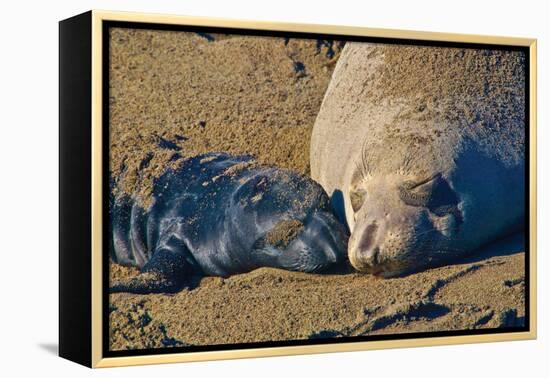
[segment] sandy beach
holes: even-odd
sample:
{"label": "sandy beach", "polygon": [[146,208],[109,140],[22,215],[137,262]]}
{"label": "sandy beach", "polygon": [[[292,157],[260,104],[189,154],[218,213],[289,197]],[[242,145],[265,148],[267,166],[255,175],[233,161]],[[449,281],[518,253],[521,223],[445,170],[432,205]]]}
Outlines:
{"label": "sandy beach", "polygon": [[[384,279],[353,273],[329,275],[306,274],[266,268],[228,278],[205,277],[198,288],[171,295],[136,295],[124,293],[111,295],[110,319],[111,323],[110,344],[113,349],[155,348],[169,346],[200,345],[366,335],[522,326],[524,321],[524,253],[494,255],[494,251],[477,257],[475,261],[438,268],[400,278]],[[113,271],[113,276],[132,273],[118,265]]]}
{"label": "sandy beach", "polygon": [[[343,44],[336,41],[327,41],[122,29],[113,29],[110,38],[110,167],[115,193],[137,193],[144,206],[148,206],[152,181],[168,167],[185,158],[211,151],[253,155],[262,163],[291,169],[309,175],[309,141],[314,122]],[[124,293],[110,294],[110,348],[114,350],[304,339],[348,336],[523,326],[525,319],[525,257],[521,240],[514,238],[495,244],[456,264],[437,268],[399,278],[383,279],[356,273],[345,267],[333,274],[308,274],[265,268],[227,278],[204,277],[197,288],[170,295],[162,294],[139,295]],[[137,274],[137,269],[110,264],[111,280]]]}

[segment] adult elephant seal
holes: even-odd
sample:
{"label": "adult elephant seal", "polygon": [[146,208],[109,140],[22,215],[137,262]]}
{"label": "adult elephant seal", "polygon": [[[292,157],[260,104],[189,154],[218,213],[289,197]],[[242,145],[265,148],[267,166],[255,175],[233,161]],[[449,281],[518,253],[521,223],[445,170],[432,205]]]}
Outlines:
{"label": "adult elephant seal", "polygon": [[442,264],[470,253],[485,244],[522,229],[525,215],[525,54],[521,51],[487,50],[360,43],[347,43],[337,64],[314,126],[311,144],[311,176],[322,185],[328,193],[339,216],[347,221],[351,234],[348,249],[349,261],[357,270],[383,276],[395,276]]}
{"label": "adult elephant seal", "polygon": [[169,169],[155,182],[153,190],[153,204],[146,210],[130,197],[113,199],[111,205],[112,243],[111,258],[119,264],[140,267],[141,273],[136,277],[111,284],[111,292],[132,292],[136,293],[173,292],[192,286],[203,275],[223,276],[250,271],[260,267],[272,267],[305,272],[318,272],[345,259],[347,238],[345,228],[331,212],[328,197],[322,188],[312,180],[288,170],[258,165],[250,156],[232,156],[221,153],[211,153],[186,160],[177,169]]}

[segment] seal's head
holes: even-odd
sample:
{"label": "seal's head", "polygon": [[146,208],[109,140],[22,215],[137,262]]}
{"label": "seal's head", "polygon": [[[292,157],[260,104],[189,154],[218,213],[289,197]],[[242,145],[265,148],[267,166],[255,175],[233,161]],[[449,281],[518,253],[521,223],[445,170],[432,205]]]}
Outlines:
{"label": "seal's head", "polygon": [[329,211],[315,211],[306,218],[303,222],[296,219],[280,221],[260,239],[258,244],[262,252],[274,260],[273,266],[295,271],[310,272],[320,272],[345,260],[346,252],[346,237],[342,226]]}
{"label": "seal's head", "polygon": [[352,183],[349,193],[349,199],[352,210],[352,234],[349,241],[348,252],[350,262],[357,270],[385,277],[397,276],[441,263],[465,253],[455,241],[463,219],[459,197],[442,173],[435,173],[419,177],[397,174],[377,176],[356,180]]}
{"label": "seal's head", "polygon": [[338,221],[331,209],[328,196],[321,186],[309,178],[288,170],[266,167],[256,167],[243,177],[242,184],[235,193],[231,211],[234,218],[240,220],[234,229],[233,235],[237,235],[239,241],[246,241],[253,244],[242,249],[252,251],[250,262],[257,266],[267,266],[303,272],[318,272],[345,261],[348,236],[344,225]]}

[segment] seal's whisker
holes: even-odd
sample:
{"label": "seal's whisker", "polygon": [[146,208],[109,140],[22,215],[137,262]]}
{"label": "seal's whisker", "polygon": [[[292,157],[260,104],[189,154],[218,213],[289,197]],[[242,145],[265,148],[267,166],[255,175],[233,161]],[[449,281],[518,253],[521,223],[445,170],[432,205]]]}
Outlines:
{"label": "seal's whisker", "polygon": [[434,229],[426,230],[426,231],[415,234],[415,237],[421,236],[426,234],[438,232],[441,233],[447,231],[452,231],[459,230],[459,227],[447,227],[449,228],[439,229]]}

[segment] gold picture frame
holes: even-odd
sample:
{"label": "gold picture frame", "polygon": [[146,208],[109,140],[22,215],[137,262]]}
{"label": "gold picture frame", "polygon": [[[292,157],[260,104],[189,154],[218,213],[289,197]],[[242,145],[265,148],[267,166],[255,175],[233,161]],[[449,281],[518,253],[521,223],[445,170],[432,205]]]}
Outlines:
{"label": "gold picture frame", "polygon": [[[384,29],[360,27],[251,21],[168,15],[104,11],[94,10],[60,23],[60,89],[61,166],[60,293],[60,355],[64,357],[91,367],[106,367],[304,354],[489,342],[535,339],[537,334],[536,315],[536,204],[537,200],[536,163],[537,39]],[[528,49],[529,112],[528,116],[529,138],[529,207],[528,264],[528,330],[519,332],[456,335],[335,343],[205,351],[107,357],[104,350],[104,253],[103,240],[105,188],[104,123],[103,113],[105,108],[103,55],[105,39],[104,25],[109,22],[122,22],[146,24],[175,25],[315,34],[485,45],[517,46]],[[83,64],[82,71],[68,73],[71,62]],[[79,150],[69,145],[77,139],[86,146],[88,150]],[[78,201],[82,202],[82,211],[68,209]],[[64,186],[68,180],[77,180],[74,189]],[[89,127],[73,123],[77,122],[89,121]],[[75,82],[83,96],[74,93]],[[77,217],[88,217],[80,223]]]}

